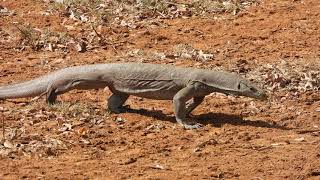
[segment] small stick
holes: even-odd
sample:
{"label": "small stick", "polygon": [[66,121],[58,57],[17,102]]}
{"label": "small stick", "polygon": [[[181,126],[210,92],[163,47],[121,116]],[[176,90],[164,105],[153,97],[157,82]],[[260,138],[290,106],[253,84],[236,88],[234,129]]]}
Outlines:
{"label": "small stick", "polygon": [[2,118],[2,129],[3,133],[2,131],[2,138],[3,136],[2,140],[4,143],[5,139],[5,121],[3,115]]}

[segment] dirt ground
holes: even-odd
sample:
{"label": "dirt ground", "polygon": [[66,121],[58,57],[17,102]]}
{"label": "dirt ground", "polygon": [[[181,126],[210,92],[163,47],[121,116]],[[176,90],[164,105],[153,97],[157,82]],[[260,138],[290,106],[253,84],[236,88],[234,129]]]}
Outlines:
{"label": "dirt ground", "polygon": [[[207,17],[198,16],[160,19],[158,23],[132,28],[124,26],[98,29],[99,33],[111,41],[103,47],[92,47],[85,50],[70,48],[53,49],[48,48],[36,49],[22,41],[17,26],[28,23],[40,31],[47,28],[54,32],[67,32],[72,35],[82,34],[87,37],[88,27],[56,12],[47,13],[49,1],[36,0],[1,0],[0,8],[0,84],[3,85],[30,79],[54,70],[74,65],[133,61],[212,69],[222,69],[238,73],[251,79],[268,90],[270,97],[268,101],[260,101],[244,97],[232,97],[219,94],[211,94],[193,113],[192,118],[205,125],[201,129],[185,130],[175,123],[171,101],[158,101],[132,97],[126,103],[138,113],[109,114],[106,110],[106,99],[111,93],[107,90],[73,91],[60,96],[58,105],[48,106],[43,98],[35,99],[30,98],[0,101],[1,118],[5,121],[5,141],[0,143],[0,179],[204,179],[320,179],[320,97],[319,93],[320,49],[320,0],[263,0],[234,14],[230,13],[221,13]],[[174,55],[178,45],[192,46],[195,53],[191,57]],[[208,55],[197,59],[202,52]]]}

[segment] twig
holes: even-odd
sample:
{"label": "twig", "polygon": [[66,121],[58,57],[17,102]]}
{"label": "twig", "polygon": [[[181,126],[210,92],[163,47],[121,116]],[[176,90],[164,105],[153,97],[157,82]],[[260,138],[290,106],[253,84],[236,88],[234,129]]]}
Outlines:
{"label": "twig", "polygon": [[154,16],[157,10],[157,8],[156,8],[158,4],[158,0],[156,0],[153,10],[153,16]]}
{"label": "twig", "polygon": [[2,142],[5,142],[5,121],[3,115],[2,117],[2,132],[3,130],[2,135]]}
{"label": "twig", "polygon": [[118,54],[118,52],[114,44],[114,43],[107,42],[105,38],[99,33],[97,31],[93,24],[91,24],[91,27],[96,35],[100,38],[102,42],[108,45],[110,45]]}
{"label": "twig", "polygon": [[91,22],[91,27],[96,35],[103,40],[105,40],[104,36],[103,38],[102,35],[99,33],[98,33],[96,29],[92,23]]}
{"label": "twig", "polygon": [[304,134],[311,133],[315,133],[320,132],[320,130],[318,129],[305,129],[296,131],[298,134]]}
{"label": "twig", "polygon": [[20,103],[26,103],[29,101],[25,100],[17,100],[7,99],[4,101],[17,104]]}

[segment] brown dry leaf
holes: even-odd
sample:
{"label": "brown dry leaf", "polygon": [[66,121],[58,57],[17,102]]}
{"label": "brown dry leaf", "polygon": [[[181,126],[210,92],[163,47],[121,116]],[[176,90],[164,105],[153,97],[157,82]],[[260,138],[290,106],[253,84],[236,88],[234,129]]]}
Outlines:
{"label": "brown dry leaf", "polygon": [[65,123],[61,125],[63,126],[57,130],[60,132],[63,132],[72,130],[72,125],[67,123]]}
{"label": "brown dry leaf", "polygon": [[13,149],[15,146],[13,143],[7,140],[3,143],[4,148],[5,147],[11,149]]}
{"label": "brown dry leaf", "polygon": [[10,16],[15,15],[15,11],[14,10],[10,10],[7,8],[0,5],[0,16]]}
{"label": "brown dry leaf", "polygon": [[216,139],[212,138],[205,140],[202,142],[197,144],[193,151],[196,152],[202,151],[202,149],[206,147],[208,145],[217,145],[218,143],[218,141]]}
{"label": "brown dry leaf", "polygon": [[88,145],[91,143],[89,140],[84,139],[80,139],[80,143],[81,142]]}
{"label": "brown dry leaf", "polygon": [[89,132],[89,128],[85,127],[82,127],[78,129],[77,132],[78,135],[83,136],[87,135]]}
{"label": "brown dry leaf", "polygon": [[320,68],[319,64],[311,64],[284,60],[278,63],[263,65],[256,68],[249,72],[248,72],[247,76],[251,79],[259,83],[263,82],[265,87],[269,90],[273,91],[278,90],[293,90],[301,93],[307,91],[312,91],[316,90],[316,91],[320,89]]}
{"label": "brown dry leaf", "polygon": [[86,50],[87,44],[83,41],[80,42],[75,45],[75,48],[78,53],[79,52],[86,52]]}
{"label": "brown dry leaf", "polygon": [[133,158],[131,157],[132,158],[122,160],[118,163],[121,165],[126,165],[134,163],[137,161],[137,158]]}
{"label": "brown dry leaf", "polygon": [[213,55],[213,54],[204,53],[202,50],[199,50],[197,54],[197,59],[204,61],[211,60],[212,60],[214,56]]}

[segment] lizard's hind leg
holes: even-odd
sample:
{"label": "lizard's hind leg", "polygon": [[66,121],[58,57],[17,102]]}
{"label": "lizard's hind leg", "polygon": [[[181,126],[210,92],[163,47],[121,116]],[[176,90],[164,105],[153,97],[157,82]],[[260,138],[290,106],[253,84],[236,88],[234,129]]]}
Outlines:
{"label": "lizard's hind leg", "polygon": [[90,84],[91,81],[79,79],[75,80],[59,80],[50,84],[45,93],[46,93],[46,100],[48,104],[54,104],[57,98],[57,96],[66,92],[70,91],[74,89],[86,89],[87,87],[91,87]]}
{"label": "lizard's hind leg", "polygon": [[127,110],[123,105],[128,98],[129,96],[128,94],[117,92],[118,93],[113,93],[108,100],[108,108],[111,112],[118,113],[126,112]]}
{"label": "lizard's hind leg", "polygon": [[46,93],[46,102],[51,105],[52,105],[56,102],[57,96],[58,95],[55,91],[57,90],[50,88],[49,87]]}

